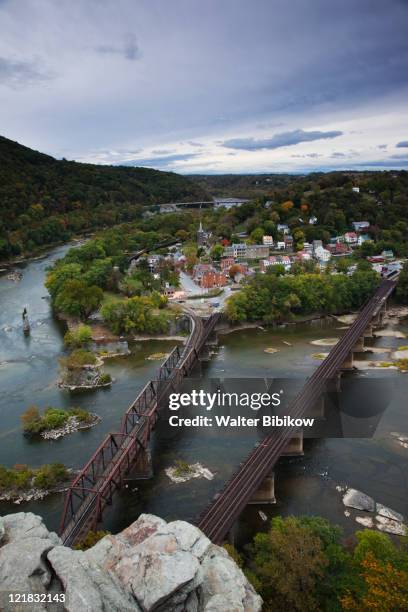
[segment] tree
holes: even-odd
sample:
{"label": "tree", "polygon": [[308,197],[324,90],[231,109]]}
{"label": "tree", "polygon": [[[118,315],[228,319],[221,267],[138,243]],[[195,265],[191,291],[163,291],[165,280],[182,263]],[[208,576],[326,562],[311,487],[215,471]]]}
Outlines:
{"label": "tree", "polygon": [[41,419],[39,411],[36,406],[32,405],[22,414],[20,418],[22,423],[23,429],[26,432],[34,432],[38,429],[37,425],[40,423]]}
{"label": "tree", "polygon": [[364,582],[363,592],[360,594],[348,594],[342,598],[341,602],[343,610],[354,612],[402,612],[408,609],[408,570],[398,570],[391,562],[382,563],[375,557],[373,553],[369,552],[364,558],[361,564],[361,576]]}
{"label": "tree", "polygon": [[286,609],[300,612],[318,610],[319,606],[315,591],[319,581],[324,575],[328,562],[323,550],[322,542],[309,528],[305,526],[295,517],[277,517],[272,520],[272,527],[268,533],[258,533],[255,537],[252,552],[254,565],[253,570],[261,585],[260,592],[266,603],[271,609],[282,610]]}
{"label": "tree", "polygon": [[211,250],[210,255],[213,260],[218,261],[220,260],[222,256],[224,251],[224,247],[220,244],[218,243],[213,246]]}
{"label": "tree", "polygon": [[251,232],[250,236],[251,240],[254,244],[258,244],[262,242],[262,239],[265,234],[264,229],[261,227],[257,227]]}
{"label": "tree", "polygon": [[80,325],[78,328],[67,332],[64,337],[64,344],[70,349],[83,347],[87,345],[91,342],[92,338],[92,330],[90,326],[86,325]]}
{"label": "tree", "polygon": [[68,280],[57,295],[55,302],[55,307],[58,311],[85,319],[93,312],[99,308],[103,298],[103,292],[98,286],[88,286],[84,281],[76,280]]}

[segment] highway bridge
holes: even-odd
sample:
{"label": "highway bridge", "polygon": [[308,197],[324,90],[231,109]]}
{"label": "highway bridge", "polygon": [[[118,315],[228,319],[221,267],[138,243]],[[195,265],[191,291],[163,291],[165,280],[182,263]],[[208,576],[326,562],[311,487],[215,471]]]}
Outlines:
{"label": "highway bridge", "polygon": [[148,382],[128,408],[123,416],[120,428],[117,433],[109,433],[71,484],[66,494],[60,529],[60,535],[64,544],[71,545],[100,523],[105,507],[113,503],[115,493],[123,487],[127,475],[135,470],[140,473],[146,472],[149,461],[148,447],[150,436],[158,418],[160,409],[170,393],[177,389],[185,376],[189,374],[196,363],[200,352],[214,328],[220,316],[216,313],[206,319],[199,318],[192,310],[187,313],[191,322],[190,336],[183,348],[176,346],[161,366],[156,379]]}
{"label": "highway bridge", "polygon": [[[215,543],[222,543],[240,514],[272,472],[275,465],[285,450],[294,433],[290,426],[268,435],[262,442],[258,443],[224,487],[214,498],[197,522],[198,527]],[[353,350],[361,350],[361,343],[367,330],[374,323],[378,323],[385,308],[386,300],[394,289],[396,282],[388,279],[382,281],[376,292],[361,309],[358,317],[308,380],[301,391],[288,406],[287,414],[294,418],[301,418],[316,405],[326,389],[328,381],[333,380],[343,368],[352,367]]]}

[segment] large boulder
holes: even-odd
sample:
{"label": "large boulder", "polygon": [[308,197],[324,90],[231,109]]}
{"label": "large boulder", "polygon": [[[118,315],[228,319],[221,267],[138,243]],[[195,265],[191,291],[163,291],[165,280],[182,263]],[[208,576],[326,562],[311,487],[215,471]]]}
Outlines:
{"label": "large boulder", "polygon": [[[21,513],[0,519],[0,584],[6,589],[46,592],[50,591],[66,593],[65,609],[69,612],[81,610],[92,612],[226,612],[256,612],[261,610],[262,601],[235,563],[224,549],[213,545],[199,529],[184,521],[167,522],[152,515],[141,515],[139,519],[118,535],[108,535],[87,551],[76,551],[64,546],[56,535],[48,532],[40,518],[30,514]],[[35,610],[46,609],[39,606]]]}
{"label": "large boulder", "polygon": [[[7,591],[46,593],[50,590],[61,592],[60,584],[55,579],[46,558],[47,553],[62,543],[56,534],[48,532],[41,518],[31,513],[21,513],[0,517],[0,582],[2,593],[2,599],[0,603],[0,609],[6,611],[16,609],[14,604],[8,603],[6,595]],[[37,604],[34,609],[41,610],[47,609],[41,604]]]}

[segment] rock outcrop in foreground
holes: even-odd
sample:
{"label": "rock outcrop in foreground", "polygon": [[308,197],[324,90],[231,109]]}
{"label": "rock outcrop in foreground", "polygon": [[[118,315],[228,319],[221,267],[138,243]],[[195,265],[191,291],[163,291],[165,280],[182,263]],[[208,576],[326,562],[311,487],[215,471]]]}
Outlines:
{"label": "rock outcrop in foreground", "polygon": [[[186,522],[176,521],[168,523],[153,515],[141,515],[139,519],[118,535],[108,535],[87,551],[76,551],[62,545],[57,535],[48,531],[41,518],[31,513],[19,513],[0,517],[0,584],[3,591],[50,593],[66,593],[65,609],[71,612],[125,612],[129,611],[186,612],[255,612],[261,609],[261,600],[238,567],[223,548],[213,545],[197,528]],[[50,609],[44,604],[30,604],[29,611]],[[15,610],[15,605],[2,601],[2,610]]]}

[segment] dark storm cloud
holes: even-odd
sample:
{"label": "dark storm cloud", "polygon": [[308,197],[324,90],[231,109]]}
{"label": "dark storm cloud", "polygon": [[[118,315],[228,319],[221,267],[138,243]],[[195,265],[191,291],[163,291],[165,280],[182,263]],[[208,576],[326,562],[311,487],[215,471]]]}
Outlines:
{"label": "dark storm cloud", "polygon": [[396,147],[399,148],[408,148],[408,140],[406,141],[401,141],[397,143]]}
{"label": "dark storm cloud", "polygon": [[226,140],[222,143],[224,147],[252,151],[267,149],[275,149],[283,147],[295,145],[299,143],[313,141],[323,139],[330,139],[344,134],[340,131],[304,131],[299,129],[293,131],[276,134],[269,138],[264,139],[246,138],[238,138]]}
{"label": "dark storm cloud", "polygon": [[131,61],[141,58],[141,53],[138,44],[134,35],[129,33],[125,36],[124,40],[121,44],[117,45],[105,44],[97,45],[95,49],[98,53],[110,55],[118,55],[122,56],[126,59]]}
{"label": "dark storm cloud", "polygon": [[37,82],[46,81],[52,78],[51,73],[40,71],[35,62],[10,59],[5,57],[0,57],[0,84],[6,85],[12,87],[19,87],[32,84]]}

